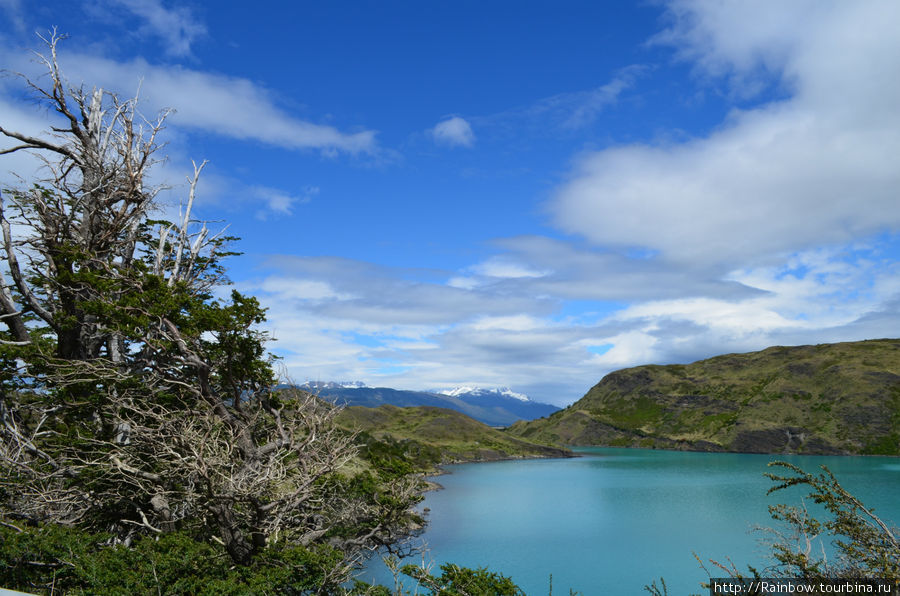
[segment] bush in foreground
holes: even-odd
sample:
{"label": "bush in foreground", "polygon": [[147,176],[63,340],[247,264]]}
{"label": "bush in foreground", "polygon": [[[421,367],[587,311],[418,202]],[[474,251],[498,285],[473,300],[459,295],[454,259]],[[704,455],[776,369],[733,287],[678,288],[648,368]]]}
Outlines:
{"label": "bush in foreground", "polygon": [[[777,484],[768,490],[769,494],[797,485],[807,489],[809,498],[828,512],[829,518],[823,521],[811,516],[806,508],[780,504],[769,506],[769,513],[781,526],[766,530],[777,536],[771,547],[775,564],[763,571],[748,566],[748,574],[743,573],[733,563],[725,564],[712,560],[713,566],[722,571],[717,575],[740,580],[770,578],[803,580],[812,583],[844,579],[875,579],[900,582],[900,530],[891,527],[877,516],[856,497],[843,488],[827,467],[823,466],[820,474],[810,474],[793,464],[776,460],[768,464],[771,468],[782,468],[783,472],[770,472],[765,475]],[[817,541],[823,541],[830,537],[837,556],[831,559],[813,548]],[[644,589],[655,596],[667,595],[665,581],[658,585],[655,581]],[[701,566],[713,577],[713,573],[701,562]]]}

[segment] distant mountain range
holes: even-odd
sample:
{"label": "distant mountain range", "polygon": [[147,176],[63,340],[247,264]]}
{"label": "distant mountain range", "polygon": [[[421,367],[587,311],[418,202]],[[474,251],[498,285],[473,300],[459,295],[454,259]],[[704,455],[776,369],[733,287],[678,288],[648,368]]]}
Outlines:
{"label": "distant mountain range", "polygon": [[461,386],[456,388],[436,391],[436,393],[453,397],[463,396],[464,397],[476,397],[480,399],[501,397],[506,398],[511,398],[526,402],[532,401],[524,394],[511,391],[509,388],[500,388],[490,389],[468,386]]}
{"label": "distant mountain range", "polygon": [[400,407],[431,406],[455,410],[490,426],[508,426],[519,420],[533,420],[547,416],[559,410],[556,406],[530,400],[526,395],[514,392],[507,388],[491,389],[467,386],[429,392],[369,387],[357,382],[307,382],[300,387],[324,399],[340,405],[372,407],[391,405]]}

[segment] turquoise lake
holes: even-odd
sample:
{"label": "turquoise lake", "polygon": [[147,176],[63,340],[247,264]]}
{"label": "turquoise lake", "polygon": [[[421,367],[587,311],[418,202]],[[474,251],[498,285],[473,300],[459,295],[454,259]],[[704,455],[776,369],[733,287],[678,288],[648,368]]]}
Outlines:
{"label": "turquoise lake", "polygon": [[[753,531],[754,526],[773,526],[766,506],[777,503],[800,505],[805,492],[798,487],[765,496],[772,483],[763,476],[768,461],[783,459],[812,472],[824,463],[845,487],[884,520],[900,526],[900,458],[716,454],[605,448],[580,449],[581,458],[567,459],[511,461],[446,466],[448,474],[435,478],[445,489],[428,493],[422,506],[429,508],[428,527],[421,537],[428,546],[427,558],[437,566],[445,561],[472,567],[484,566],[511,577],[529,595],[548,595],[552,573],[554,595],[568,594],[570,588],[587,596],[643,594],[643,587],[662,575],[672,596],[702,592],[698,585],[708,577],[691,554],[696,552],[703,560],[731,558],[743,570],[748,563],[763,569],[767,563],[764,532]],[[391,576],[380,562],[372,562],[360,578],[393,585]]]}

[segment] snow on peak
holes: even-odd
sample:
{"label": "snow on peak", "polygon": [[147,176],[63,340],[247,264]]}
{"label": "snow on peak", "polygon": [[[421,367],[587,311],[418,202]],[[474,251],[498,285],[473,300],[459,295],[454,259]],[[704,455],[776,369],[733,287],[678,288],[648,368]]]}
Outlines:
{"label": "snow on peak", "polygon": [[326,382],[320,381],[308,381],[302,386],[317,389],[361,388],[368,387],[365,383],[358,381],[342,381],[336,382],[330,381]]}
{"label": "snow on peak", "polygon": [[438,391],[437,393],[450,396],[455,397],[459,395],[469,393],[473,393],[477,391],[477,387],[465,386],[459,386],[452,389],[447,389]]}
{"label": "snow on peak", "polygon": [[457,397],[462,395],[483,396],[502,396],[516,399],[522,401],[531,401],[527,396],[521,393],[513,392],[509,387],[493,388],[483,388],[475,386],[459,386],[455,388],[438,391],[437,393],[453,397]]}
{"label": "snow on peak", "polygon": [[353,381],[349,382],[339,382],[340,387],[345,388],[365,388],[369,386],[365,383],[360,381]]}

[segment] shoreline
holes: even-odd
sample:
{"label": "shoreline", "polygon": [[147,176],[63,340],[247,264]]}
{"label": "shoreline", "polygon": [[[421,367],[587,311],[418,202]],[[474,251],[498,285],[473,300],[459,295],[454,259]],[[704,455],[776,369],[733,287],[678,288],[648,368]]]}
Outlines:
{"label": "shoreline", "polygon": [[441,490],[445,488],[439,483],[429,479],[453,473],[444,469],[444,466],[454,465],[492,463],[508,461],[537,460],[566,459],[571,459],[583,457],[583,455],[577,453],[568,448],[554,448],[563,451],[568,451],[570,454],[555,456],[543,456],[539,455],[531,456],[514,456],[492,459],[462,460],[443,462],[437,465],[434,471],[422,473],[422,478],[425,483],[427,488],[422,493]]}
{"label": "shoreline", "polygon": [[780,451],[744,451],[723,449],[719,450],[678,448],[671,448],[651,446],[607,445],[591,444],[593,445],[568,445],[567,449],[596,448],[607,448],[637,450],[660,451],[672,452],[722,454],[801,456],[832,457],[883,457],[900,459],[900,455],[890,454],[871,454],[840,452],[840,453]]}
{"label": "shoreline", "polygon": [[444,489],[443,485],[428,479],[453,474],[443,466],[454,465],[491,463],[510,461],[533,460],[571,459],[584,457],[585,455],[574,450],[595,448],[604,449],[619,449],[633,451],[652,451],[678,453],[704,453],[714,455],[727,455],[789,456],[816,457],[862,457],[866,458],[879,457],[895,459],[900,459],[900,455],[880,454],[826,453],[770,452],[719,450],[685,449],[654,447],[644,447],[613,445],[567,445],[564,449],[569,450],[572,455],[556,456],[529,456],[507,457],[494,459],[460,460],[444,462],[437,465],[434,471],[422,473],[422,478],[428,487],[422,493]]}

